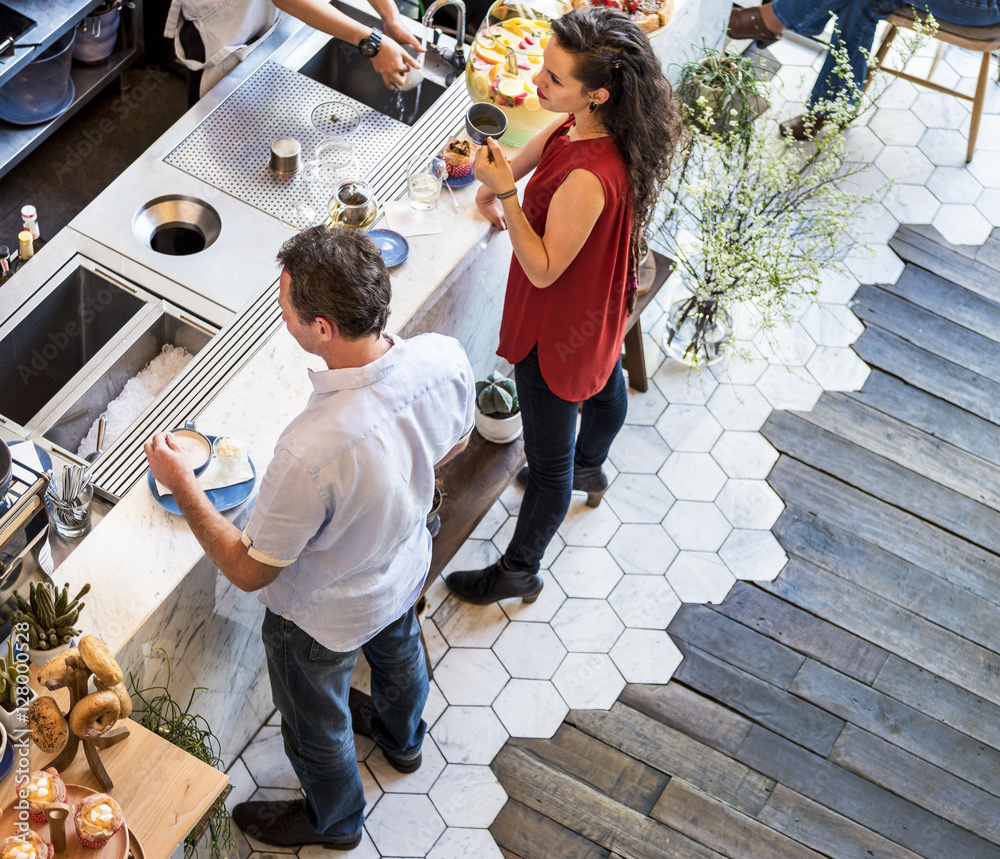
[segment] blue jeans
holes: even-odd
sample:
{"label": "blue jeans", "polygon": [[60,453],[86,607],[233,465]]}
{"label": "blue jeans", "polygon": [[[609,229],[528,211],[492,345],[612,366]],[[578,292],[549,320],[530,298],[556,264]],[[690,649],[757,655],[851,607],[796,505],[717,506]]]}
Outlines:
{"label": "blue jeans", "polygon": [[[317,833],[333,837],[352,837],[361,830],[365,804],[348,704],[351,673],[356,663],[357,650],[341,653],[325,648],[292,622],[267,609],[261,630],[274,702],[281,716],[285,751],[305,793],[305,818]],[[417,756],[427,727],[421,716],[428,693],[429,684],[415,609],[411,608],[361,647],[371,668],[372,699],[377,715],[372,714],[371,727],[374,740],[391,754],[404,759]]]}
{"label": "blue jeans", "polygon": [[624,423],[627,410],[627,393],[620,358],[601,391],[583,403],[580,429],[578,434],[575,426],[580,403],[563,400],[550,391],[540,372],[536,347],[515,368],[515,379],[524,431],[525,452],[530,474],[513,536],[504,556],[507,566],[514,570],[537,573],[547,546],[567,513],[570,502],[574,470],[599,468],[605,461],[613,441]]}
{"label": "blue jeans", "polygon": [[[772,0],[771,9],[780,23],[785,27],[806,36],[816,36],[823,32],[831,15],[838,16],[831,48],[845,47],[850,60],[852,77],[860,90],[867,73],[867,58],[861,49],[871,53],[878,20],[887,17],[898,6],[904,5],[903,0],[829,0],[821,4],[813,0]],[[912,5],[950,23],[965,25],[987,25],[1000,23],[1000,7],[997,0],[920,0]],[[835,72],[835,57],[829,52],[807,103],[815,110],[825,101],[833,101],[844,88],[842,80]]]}

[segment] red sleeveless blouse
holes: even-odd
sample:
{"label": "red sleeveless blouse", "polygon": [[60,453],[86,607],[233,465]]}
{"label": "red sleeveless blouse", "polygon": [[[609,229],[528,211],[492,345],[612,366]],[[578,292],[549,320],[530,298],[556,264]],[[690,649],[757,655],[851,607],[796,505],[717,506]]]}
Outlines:
{"label": "red sleeveless blouse", "polygon": [[608,137],[572,142],[566,135],[573,122],[571,117],[548,139],[536,170],[526,186],[522,208],[531,227],[540,235],[544,235],[549,205],[555,191],[573,169],[587,169],[600,179],[605,195],[605,206],[579,254],[556,281],[544,289],[533,286],[514,254],[510,265],[497,354],[514,364],[524,359],[537,343],[540,372],[551,391],[566,401],[582,401],[601,391],[621,353],[627,317],[627,286],[629,275],[629,243],[633,223],[626,165],[615,143]]}

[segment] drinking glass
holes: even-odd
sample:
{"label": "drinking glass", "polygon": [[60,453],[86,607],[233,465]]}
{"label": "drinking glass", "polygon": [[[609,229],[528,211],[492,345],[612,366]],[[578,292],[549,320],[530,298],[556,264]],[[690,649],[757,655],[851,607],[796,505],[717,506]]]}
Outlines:
{"label": "drinking glass", "polygon": [[93,486],[89,481],[84,483],[77,495],[71,499],[63,498],[53,479],[46,492],[46,501],[51,521],[57,533],[63,538],[72,539],[80,537],[89,532],[91,525],[93,494]]}
{"label": "drinking glass", "polygon": [[407,172],[407,183],[409,206],[416,210],[431,210],[436,207],[443,180],[446,176],[446,166],[442,158],[437,154],[428,156],[417,156],[409,160]]}

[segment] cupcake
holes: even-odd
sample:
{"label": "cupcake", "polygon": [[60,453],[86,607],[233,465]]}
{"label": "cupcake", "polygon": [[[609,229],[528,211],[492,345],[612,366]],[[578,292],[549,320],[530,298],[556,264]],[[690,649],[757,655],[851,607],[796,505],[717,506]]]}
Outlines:
{"label": "cupcake", "polygon": [[470,141],[453,139],[448,144],[443,154],[443,158],[445,162],[447,171],[451,177],[460,178],[467,176],[472,169],[475,155]]}
{"label": "cupcake", "polygon": [[45,822],[45,817],[42,812],[43,804],[51,802],[64,802],[66,798],[66,789],[63,781],[56,770],[51,767],[43,771],[37,771],[30,773],[26,782],[20,784],[21,795],[28,801],[29,819],[38,822]]}
{"label": "cupcake", "polygon": [[123,824],[122,812],[117,802],[107,794],[100,793],[89,796],[76,807],[75,826],[79,842],[86,847],[99,848],[105,845]]}
{"label": "cupcake", "polygon": [[44,841],[36,832],[30,830],[25,833],[11,836],[0,842],[0,859],[51,859],[54,853],[54,849],[52,845]]}

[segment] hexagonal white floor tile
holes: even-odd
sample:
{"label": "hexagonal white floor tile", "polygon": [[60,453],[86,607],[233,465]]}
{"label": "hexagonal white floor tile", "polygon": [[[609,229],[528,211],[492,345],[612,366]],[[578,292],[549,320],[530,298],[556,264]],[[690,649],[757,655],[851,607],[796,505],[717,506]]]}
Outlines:
{"label": "hexagonal white floor tile", "polygon": [[857,391],[862,387],[870,374],[870,367],[850,348],[821,347],[810,360],[806,368],[823,390],[830,391]]}
{"label": "hexagonal white floor tile", "polygon": [[551,682],[538,680],[512,680],[493,704],[493,709],[512,736],[519,737],[550,738],[556,731],[570,709]]}
{"label": "hexagonal white floor tile", "polygon": [[623,525],[608,544],[607,548],[625,574],[651,575],[663,575],[679,549],[659,525]]}
{"label": "hexagonal white floor tile", "polygon": [[821,395],[823,390],[810,373],[803,367],[771,365],[758,384],[758,389],[774,409],[811,410]]}
{"label": "hexagonal white floor tile", "polygon": [[570,653],[566,658],[553,678],[553,684],[571,709],[610,709],[627,683],[607,653]]}
{"label": "hexagonal white floor tile", "polygon": [[664,684],[668,682],[682,660],[682,654],[664,630],[627,629],[611,651],[610,656],[628,683]]}
{"label": "hexagonal white floor tile", "polygon": [[670,454],[670,448],[653,427],[626,424],[619,433],[611,447],[610,458],[619,472],[654,474]]}
{"label": "hexagonal white floor tile", "polygon": [[451,648],[435,669],[435,680],[450,705],[490,705],[509,680],[509,676],[493,652],[489,649]]}
{"label": "hexagonal white floor tile", "polygon": [[769,485],[764,480],[742,480],[730,479],[715,501],[718,507],[735,528],[758,529],[770,529],[784,508],[784,503]]}
{"label": "hexagonal white floor tile", "polygon": [[901,223],[930,223],[940,207],[940,202],[932,193],[922,186],[897,183],[886,193],[884,204],[889,212]]}
{"label": "hexagonal white floor tile", "polygon": [[381,749],[376,749],[365,761],[383,792],[388,793],[427,793],[445,768],[446,762],[432,739],[426,739],[421,748],[422,759],[421,766],[415,772],[407,774],[399,773],[387,762]]}
{"label": "hexagonal white floor tile", "polygon": [[967,136],[960,131],[953,129],[930,128],[920,139],[918,146],[934,165],[964,168],[967,145]]}
{"label": "hexagonal white floor tile", "polygon": [[470,859],[474,857],[478,859],[503,859],[503,855],[488,830],[482,829],[472,829],[449,827],[427,855],[427,859]]}
{"label": "hexagonal white floor tile", "polygon": [[821,275],[821,281],[818,292],[818,299],[826,306],[839,304],[846,305],[851,301],[859,286],[859,282],[856,276],[846,269],[840,269],[831,268],[824,271]]}
{"label": "hexagonal white floor tile", "polygon": [[964,101],[947,94],[923,90],[910,109],[914,115],[928,128],[958,129],[970,116]]}
{"label": "hexagonal white floor tile", "polygon": [[561,607],[551,622],[552,627],[566,648],[572,652],[608,652],[625,627],[605,600],[593,599],[575,599],[569,598]]}
{"label": "hexagonal white floor tile", "polygon": [[629,388],[627,393],[628,401],[626,423],[638,425],[654,425],[666,406],[666,400],[655,386],[650,385],[645,393]]}
{"label": "hexagonal white floor tile", "polygon": [[[789,325],[779,322],[772,329],[760,332],[753,340],[768,361],[772,364],[776,363],[796,365],[803,365],[815,350],[816,344],[801,323],[795,321]],[[730,427],[725,428],[747,428],[745,427]]]}
{"label": "hexagonal white floor tile", "polygon": [[477,525],[470,536],[474,539],[486,540],[490,540],[501,526],[505,523],[510,515],[499,499],[490,507],[484,517]]}
{"label": "hexagonal white floor tile", "polygon": [[[877,135],[866,126],[853,126],[846,129],[845,136],[852,157],[860,161],[871,163],[878,157],[885,145]],[[914,100],[916,96],[915,90],[911,90]],[[895,107],[891,104],[883,103],[887,107]]]}
{"label": "hexagonal white floor tile", "polygon": [[913,115],[909,110],[891,109],[880,109],[876,111],[875,115],[868,123],[868,128],[872,131],[888,146],[902,146],[915,145],[925,131],[925,127],[919,118]]}
{"label": "hexagonal white floor tile", "polygon": [[957,203],[961,204],[974,203],[983,191],[983,186],[963,167],[941,166],[935,168],[926,185],[927,189],[933,193],[937,199],[943,203]]}
{"label": "hexagonal white floor tile", "polygon": [[454,595],[449,595],[432,615],[435,624],[449,645],[453,647],[490,647],[502,632],[509,620],[497,604],[479,606],[464,602]]}
{"label": "hexagonal white floor tile", "polygon": [[874,201],[870,201],[859,208],[849,225],[850,235],[858,241],[877,243],[884,243],[890,240],[900,225],[882,203]]}
{"label": "hexagonal white floor tile", "polygon": [[737,579],[763,581],[773,581],[787,562],[786,554],[770,531],[737,529],[733,531],[719,553],[719,557]]}
{"label": "hexagonal white floor tile", "polygon": [[450,706],[432,727],[431,735],[448,763],[475,764],[488,765],[510,737],[491,707]]}
{"label": "hexagonal white floor tile", "polygon": [[708,402],[708,408],[726,430],[759,430],[772,410],[771,406],[763,396],[755,387],[747,385],[721,385]]}
{"label": "hexagonal white floor tile", "polygon": [[709,372],[704,369],[693,369],[672,360],[666,360],[653,377],[653,381],[668,403],[695,404],[704,404],[718,385],[718,380]]}
{"label": "hexagonal white floor tile", "polygon": [[973,205],[943,204],[933,219],[932,224],[951,244],[978,246],[984,243],[992,231],[992,227],[980,210]]}
{"label": "hexagonal white floor tile", "polygon": [[678,500],[712,501],[724,485],[727,478],[710,454],[704,453],[674,453],[659,472],[659,477]]}
{"label": "hexagonal white floor tile", "polygon": [[623,574],[609,552],[603,548],[567,547],[550,570],[568,597],[602,599],[608,596]]}
{"label": "hexagonal white floor tile", "polygon": [[[858,278],[861,283],[870,284],[884,284],[895,283],[902,273],[904,266],[902,261],[887,245],[876,245],[869,249],[857,245],[849,251],[845,259],[846,265]],[[901,222],[906,221],[897,214]]]}
{"label": "hexagonal white floor tile", "polygon": [[620,526],[620,521],[609,505],[602,503],[598,508],[589,508],[583,503],[573,502],[558,532],[567,546],[606,546]]}
{"label": "hexagonal white floor tile", "polygon": [[503,600],[500,604],[503,611],[511,620],[539,622],[549,622],[567,597],[548,569],[541,569],[539,574],[543,582],[543,589],[534,602],[526,603],[519,599],[511,599]]}
{"label": "hexagonal white floor tile", "polygon": [[427,795],[396,794],[383,796],[366,821],[366,828],[381,856],[425,856],[445,830],[445,824]]}
{"label": "hexagonal white floor tile", "polygon": [[443,572],[443,577],[455,571],[481,569],[494,562],[497,558],[497,550],[490,540],[467,539],[458,550]]}
{"label": "hexagonal white floor tile", "polygon": [[677,595],[683,602],[702,603],[719,603],[725,598],[735,581],[734,575],[717,554],[704,552],[681,551],[666,573],[666,578]]}
{"label": "hexagonal white floor tile", "polygon": [[[767,362],[758,348],[750,340],[740,339],[734,345],[734,349],[726,354],[722,361],[713,365],[708,369],[720,383],[734,385],[752,385],[756,382],[767,367]],[[736,310],[737,318],[742,314],[742,308]]]}
{"label": "hexagonal white floor tile", "polygon": [[510,623],[492,649],[513,679],[535,679],[546,680],[550,679],[567,653],[565,648],[552,629],[547,623],[531,623],[518,621]]}
{"label": "hexagonal white floor tile", "polygon": [[626,575],[607,600],[627,628],[665,629],[682,603],[662,576]]}
{"label": "hexagonal white floor tile", "polygon": [[703,406],[675,404],[667,407],[655,424],[657,430],[673,451],[690,452],[706,452],[711,448],[723,431],[721,426],[711,413]]}
{"label": "hexagonal white floor tile", "polygon": [[449,827],[486,828],[493,822],[507,800],[506,793],[488,766],[448,764],[428,795],[439,813]]}
{"label": "hexagonal white floor tile", "polygon": [[968,164],[967,169],[985,188],[1000,188],[1000,160],[990,151],[985,149],[981,151],[977,150],[972,161]]}
{"label": "hexagonal white floor tile", "polygon": [[778,457],[778,451],[762,436],[756,432],[726,431],[712,449],[711,455],[729,477],[734,478],[762,479],[766,478]]}
{"label": "hexagonal white floor tile", "polygon": [[639,474],[620,474],[608,490],[605,499],[622,523],[635,524],[655,524],[661,521],[674,502],[674,497],[663,483],[656,475]]}
{"label": "hexagonal white floor tile", "polygon": [[1000,225],[1000,190],[996,189],[988,189],[983,192],[976,202],[976,206],[992,225]]}
{"label": "hexagonal white floor tile", "polygon": [[829,346],[851,346],[864,330],[864,326],[849,308],[843,305],[824,305],[816,304],[807,310],[800,321],[818,347]]}
{"label": "hexagonal white floor tile", "polygon": [[678,501],[664,520],[663,527],[681,550],[714,552],[719,549],[733,527],[723,514],[717,504],[712,502]]}

